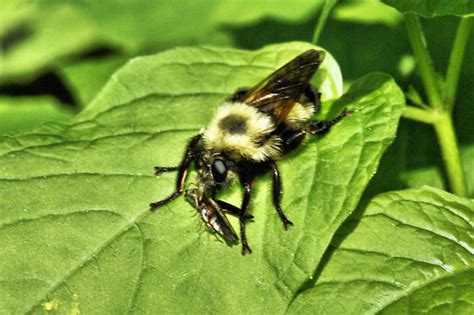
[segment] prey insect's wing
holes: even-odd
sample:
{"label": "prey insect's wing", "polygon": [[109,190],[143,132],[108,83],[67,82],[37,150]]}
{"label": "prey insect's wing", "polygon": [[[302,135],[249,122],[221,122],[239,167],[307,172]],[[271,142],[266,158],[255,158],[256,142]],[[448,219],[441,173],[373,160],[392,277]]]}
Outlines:
{"label": "prey insect's wing", "polygon": [[200,213],[202,218],[210,228],[223,237],[227,241],[231,243],[235,243],[238,239],[238,238],[232,226],[228,220],[226,216],[218,204],[211,198],[203,200],[200,209]]}
{"label": "prey insect's wing", "polygon": [[190,189],[185,192],[185,198],[191,205],[197,209],[201,218],[206,224],[209,228],[221,236],[227,242],[231,243],[235,243],[238,239],[238,238],[233,228],[224,213],[220,206],[217,202],[212,199],[208,198],[203,198],[197,189]]}
{"label": "prey insect's wing", "polygon": [[270,115],[276,125],[282,122],[287,116],[295,104],[300,98],[301,94],[303,94],[308,86],[310,80],[322,62],[325,55],[323,51],[311,49],[299,55],[289,62],[277,70],[268,77],[254,87],[244,93],[238,97],[240,101],[249,105],[257,107],[262,111]]}

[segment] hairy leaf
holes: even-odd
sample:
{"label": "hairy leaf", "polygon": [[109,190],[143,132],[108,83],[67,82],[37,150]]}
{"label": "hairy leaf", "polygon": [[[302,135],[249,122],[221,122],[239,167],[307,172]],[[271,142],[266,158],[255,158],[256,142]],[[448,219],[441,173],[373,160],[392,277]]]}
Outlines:
{"label": "hairy leaf", "polygon": [[381,0],[386,4],[394,7],[401,12],[405,13],[408,12],[412,12],[425,17],[430,17],[451,15],[460,16],[472,16],[474,13],[474,2],[463,0]]}
{"label": "hairy leaf", "polygon": [[[284,186],[283,208],[296,227],[285,232],[272,205],[270,191],[270,179],[267,175],[258,182],[251,205],[255,221],[248,224],[248,238],[255,253],[242,258],[239,246],[228,247],[205,230],[195,211],[181,198],[155,213],[149,213],[148,204],[166,196],[173,191],[175,174],[165,174],[156,180],[153,175],[153,165],[172,166],[180,162],[187,140],[210,121],[215,107],[239,87],[251,86],[298,54],[313,46],[301,43],[270,46],[254,52],[220,48],[183,48],[132,60],[113,76],[97,98],[69,125],[53,125],[16,137],[4,138],[0,145],[0,227],[0,276],[2,283],[0,294],[0,310],[17,313],[55,309],[61,312],[80,311],[86,313],[156,312],[195,313],[224,311],[233,313],[251,310],[257,313],[282,313],[300,286],[312,277],[335,231],[356,206],[362,192],[376,169],[379,159],[393,138],[404,103],[403,95],[391,78],[381,74],[369,75],[357,81],[345,96],[334,103],[334,108],[348,107],[354,113],[344,119],[322,138],[309,140],[303,148],[280,163]],[[314,82],[322,84],[324,94],[337,93],[340,75],[337,65],[329,54]],[[188,183],[196,182],[193,172]]]}
{"label": "hairy leaf", "polygon": [[474,241],[473,237],[474,217],[474,201],[458,197],[436,189],[426,188],[386,193],[373,199],[360,219],[348,221],[338,233],[333,241],[334,251],[328,255],[328,261],[313,287],[302,292],[290,307],[289,312],[299,314],[303,311],[310,313],[349,314],[368,314],[381,313],[386,314],[437,313],[468,314],[472,313],[474,301],[473,268]]}

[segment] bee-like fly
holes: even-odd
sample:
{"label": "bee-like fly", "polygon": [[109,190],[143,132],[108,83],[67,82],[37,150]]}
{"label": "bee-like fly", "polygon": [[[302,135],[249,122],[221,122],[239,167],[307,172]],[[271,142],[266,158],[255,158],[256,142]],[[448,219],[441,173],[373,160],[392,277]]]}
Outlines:
{"label": "bee-like fly", "polygon": [[[168,197],[150,205],[150,210],[155,210],[175,199],[184,192],[185,180],[191,164],[195,164],[198,174],[197,188],[186,190],[186,199],[197,209],[206,225],[230,243],[238,241],[238,237],[226,216],[227,213],[238,216],[240,224],[240,235],[243,255],[252,252],[247,242],[245,231],[246,221],[252,216],[248,213],[253,183],[256,178],[268,172],[273,174],[273,203],[285,229],[294,224],[285,215],[281,208],[281,179],[276,162],[283,156],[299,147],[308,134],[315,135],[323,134],[350,112],[344,111],[334,119],[329,121],[310,120],[320,107],[320,94],[308,83],[324,59],[324,52],[312,49],[299,55],[252,88],[239,90],[220,106],[207,128],[191,139],[181,164],[176,167],[155,167],[156,176],[166,171],[178,171],[176,191]],[[239,181],[244,190],[243,200],[240,208],[218,199],[217,193],[235,181]]]}

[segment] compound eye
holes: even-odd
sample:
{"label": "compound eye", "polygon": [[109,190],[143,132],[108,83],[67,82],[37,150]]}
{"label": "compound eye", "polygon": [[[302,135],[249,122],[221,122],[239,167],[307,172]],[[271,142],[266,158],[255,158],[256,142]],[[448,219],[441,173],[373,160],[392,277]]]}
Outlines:
{"label": "compound eye", "polygon": [[217,159],[213,161],[211,168],[212,175],[215,181],[219,183],[221,183],[225,181],[227,174],[227,167],[225,163],[222,159]]}

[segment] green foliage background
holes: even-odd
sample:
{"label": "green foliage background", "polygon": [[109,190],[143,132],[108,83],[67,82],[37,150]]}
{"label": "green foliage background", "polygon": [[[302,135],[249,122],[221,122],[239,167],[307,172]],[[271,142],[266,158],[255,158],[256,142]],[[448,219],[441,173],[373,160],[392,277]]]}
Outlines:
{"label": "green foliage background", "polygon": [[[225,246],[206,230],[193,209],[180,199],[152,215],[146,205],[169,194],[174,186],[174,174],[152,177],[153,165],[177,165],[187,140],[209,121],[216,106],[238,87],[250,86],[304,50],[314,46],[309,43],[326,1],[139,0],[103,1],[37,1],[11,0],[0,3],[0,35],[2,50],[0,64],[0,204],[0,313],[194,313],[327,313],[332,314],[413,313],[472,314],[474,310],[473,261],[474,132],[472,102],[474,98],[474,31],[469,35],[453,114],[467,186],[467,198],[448,193],[449,187],[437,141],[431,126],[400,118],[405,108],[405,94],[412,98],[414,89],[425,99],[401,13],[412,12],[431,19],[421,19],[436,71],[445,73],[459,18],[474,15],[473,1],[384,1],[360,0],[337,1],[317,44],[331,53],[312,83],[321,87],[325,101],[320,118],[330,117],[346,106],[355,112],[320,139],[311,139],[304,148],[280,162],[284,186],[283,208],[296,226],[285,233],[272,206],[267,175],[259,181],[252,206],[255,221],[248,225],[248,236],[255,253],[242,258],[238,248]],[[237,186],[224,193],[225,198],[238,205],[241,197]]]}

